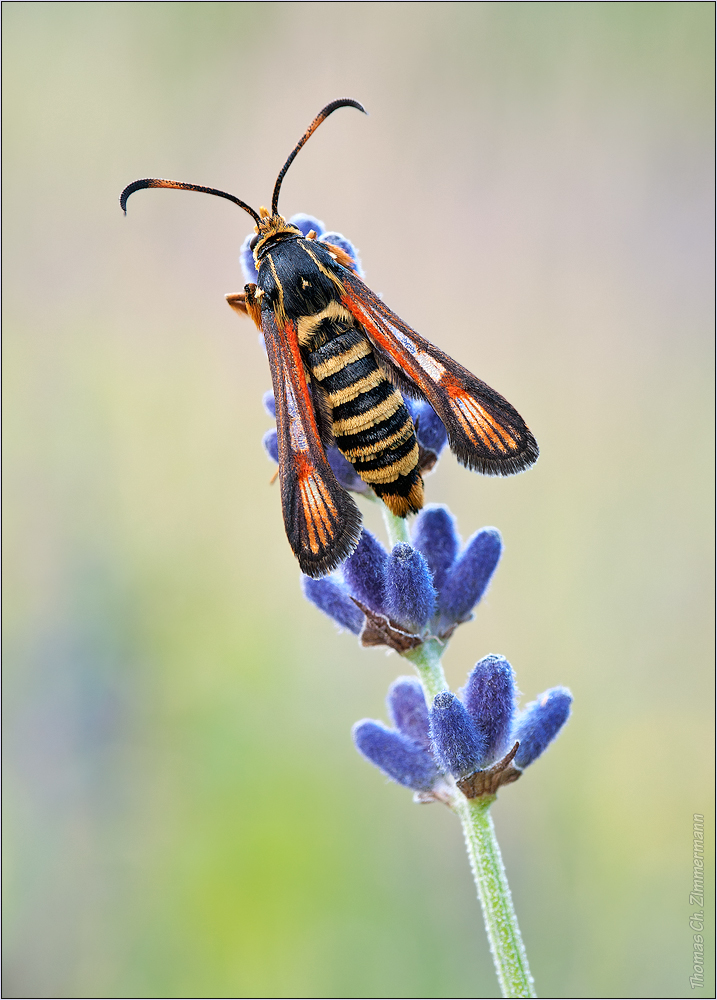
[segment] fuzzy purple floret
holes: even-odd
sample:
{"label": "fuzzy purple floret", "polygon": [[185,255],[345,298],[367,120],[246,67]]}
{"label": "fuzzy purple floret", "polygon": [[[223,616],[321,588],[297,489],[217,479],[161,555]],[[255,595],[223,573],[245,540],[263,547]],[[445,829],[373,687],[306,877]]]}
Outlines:
{"label": "fuzzy purple floret", "polygon": [[463,691],[463,701],[468,713],[486,740],[485,756],[481,762],[481,767],[492,763],[504,755],[507,751],[514,719],[516,694],[515,679],[511,665],[503,656],[489,655],[478,662],[469,676],[467,683]]}
{"label": "fuzzy purple floret", "polygon": [[484,594],[499,561],[502,551],[502,542],[500,532],[495,528],[483,528],[472,536],[449,572],[440,593],[439,606],[442,625],[447,625],[465,620]]}
{"label": "fuzzy purple floret", "polygon": [[445,581],[448,572],[456,559],[460,544],[455,518],[445,505],[433,505],[424,508],[417,517],[413,529],[412,536],[413,544],[423,555],[433,576],[434,588],[440,591]]}
{"label": "fuzzy purple floret", "polygon": [[319,238],[325,233],[325,227],[323,223],[315,217],[304,213],[297,213],[288,220],[289,224],[293,225],[301,231],[304,237],[313,229]]}
{"label": "fuzzy purple floret", "polygon": [[349,255],[354,263],[356,270],[360,277],[364,277],[364,273],[358,252],[354,245],[348,239],[338,232],[333,231],[331,232],[325,232],[320,238],[319,242],[329,243],[337,246]]}
{"label": "fuzzy purple floret", "polygon": [[387,697],[387,705],[390,717],[394,725],[402,734],[425,748],[430,750],[429,715],[422,685],[416,678],[408,677],[400,677],[390,686]]}
{"label": "fuzzy purple floret", "polygon": [[256,283],[258,280],[258,274],[254,262],[253,253],[249,245],[251,240],[255,234],[250,232],[246,237],[241,246],[239,255],[239,259],[245,281],[245,283]]}
{"label": "fuzzy purple floret", "polygon": [[431,572],[423,555],[416,549],[404,543],[399,543],[394,548],[389,559],[386,577],[386,602],[388,616],[409,629],[420,629],[425,626],[434,613],[436,605],[436,595]]}
{"label": "fuzzy purple floret", "polygon": [[347,629],[356,635],[360,633],[364,623],[364,615],[341,586],[330,578],[314,579],[302,576],[302,587],[305,597],[342,627]]}
{"label": "fuzzy purple floret", "polygon": [[276,419],[276,413],[275,400],[273,391],[269,390],[263,394],[262,401],[265,410],[272,418]]}
{"label": "fuzzy purple floret", "polygon": [[556,687],[545,692],[527,706],[517,721],[512,738],[521,742],[514,760],[515,765],[520,768],[525,768],[543,752],[556,736],[570,715],[572,696],[566,687]]}
{"label": "fuzzy purple floret", "polygon": [[336,446],[330,446],[326,451],[327,458],[332,469],[339,483],[345,489],[360,493],[366,493],[369,489],[368,485],[358,476],[353,466],[339,450]]}
{"label": "fuzzy purple floret", "polygon": [[433,786],[438,776],[438,772],[430,753],[399,732],[389,729],[378,721],[366,719],[355,724],[352,731],[354,742],[360,753],[397,783],[421,791],[427,791]]}
{"label": "fuzzy purple floret", "polygon": [[455,777],[460,777],[477,769],[485,754],[486,741],[473,722],[460,700],[452,692],[441,692],[435,698],[430,714],[430,730],[433,753],[437,761]]}
{"label": "fuzzy purple floret", "polygon": [[262,444],[267,454],[271,460],[278,464],[278,438],[276,429],[272,428],[265,433],[262,438]]}
{"label": "fuzzy purple floret", "polygon": [[423,448],[434,453],[439,456],[447,442],[447,434],[445,426],[428,402],[420,401],[414,404],[412,416],[416,425],[416,432],[418,441]]}
{"label": "fuzzy purple floret", "polygon": [[386,576],[389,558],[385,549],[372,533],[364,529],[360,537],[357,547],[350,557],[343,563],[342,570],[344,581],[354,596],[373,610],[381,614],[386,614]]}

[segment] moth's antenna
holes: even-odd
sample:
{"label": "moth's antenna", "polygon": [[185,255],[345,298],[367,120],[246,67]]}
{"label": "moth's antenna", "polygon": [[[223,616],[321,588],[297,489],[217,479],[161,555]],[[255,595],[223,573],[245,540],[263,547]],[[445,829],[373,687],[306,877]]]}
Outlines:
{"label": "moth's antenna", "polygon": [[236,197],[218,189],[187,183],[155,178],[146,178],[135,181],[124,188],[120,196],[120,206],[126,216],[126,204],[130,195],[139,190],[149,188],[166,188],[201,192],[227,199],[237,205],[251,215],[258,224],[261,217],[248,205]]}
{"label": "moth's antenna", "polygon": [[272,215],[278,214],[278,203],[280,190],[283,179],[289,167],[299,151],[313,133],[324,120],[337,109],[343,107],[353,107],[367,114],[362,105],[353,99],[344,98],[335,100],[329,104],[317,115],[287,159],[277,178],[272,199]]}

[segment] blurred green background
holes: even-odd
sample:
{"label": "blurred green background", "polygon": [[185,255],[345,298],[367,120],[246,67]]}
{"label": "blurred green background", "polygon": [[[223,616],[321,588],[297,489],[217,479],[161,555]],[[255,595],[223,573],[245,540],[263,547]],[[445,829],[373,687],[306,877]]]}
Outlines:
{"label": "blurred green background", "polygon": [[385,688],[407,667],[393,654],[362,650],[303,600],[260,437],[270,424],[259,401],[271,380],[254,328],[227,308],[222,295],[243,286],[236,255],[252,221],[221,200],[164,191],[136,195],[124,220],[116,200],[126,182],[152,174],[219,186],[256,205],[268,203],[279,166],[318,109],[340,95],[362,100],[371,117],[342,110],[320,129],[286,176],[281,210],[311,212],[358,244],[370,283],[402,317],[508,397],[528,420],[542,448],[536,469],[514,479],[490,480],[466,472],[447,454],[427,484],[427,500],[451,504],[465,537],[486,523],[501,528],[507,551],[486,602],[453,640],[445,665],[454,688],[488,651],[509,656],[527,699],[555,683],[571,686],[576,710],[562,738],[519,784],[505,789],[493,811],[539,994],[554,997],[713,996],[690,988],[692,815],[711,811],[713,3],[25,3],[3,5],[5,480],[5,987],[6,997],[496,997],[497,987],[456,819],[441,806],[420,807],[354,753],[349,728],[361,716],[385,718]]}

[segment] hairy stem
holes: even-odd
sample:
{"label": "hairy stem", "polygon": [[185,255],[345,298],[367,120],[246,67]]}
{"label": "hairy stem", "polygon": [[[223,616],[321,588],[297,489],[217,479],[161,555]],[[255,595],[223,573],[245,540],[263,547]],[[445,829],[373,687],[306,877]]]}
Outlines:
{"label": "hairy stem", "polygon": [[381,509],[388,536],[391,550],[396,544],[401,543],[410,544],[410,536],[407,518],[401,518],[394,515],[385,504],[381,503]]}
{"label": "hairy stem", "polygon": [[505,998],[532,998],[537,996],[522,940],[490,812],[490,806],[495,798],[487,796],[469,800],[457,791],[451,806],[461,819],[465,840],[497,974]]}
{"label": "hairy stem", "polygon": [[[492,955],[503,996],[507,998],[532,998],[536,995],[511,896],[490,812],[495,796],[484,796],[468,800],[456,787],[450,804],[461,820],[468,854],[481,906]],[[430,706],[437,694],[449,689],[440,661],[447,644],[434,637],[402,655],[412,662],[420,678]],[[406,519],[395,517],[383,503],[382,510],[391,548],[401,542],[410,544],[410,536]]]}
{"label": "hairy stem", "polygon": [[449,690],[441,662],[441,658],[445,649],[445,644],[434,638],[427,640],[417,647],[403,654],[404,658],[411,661],[416,669],[425,691],[428,705],[432,705],[435,697],[440,692]]}

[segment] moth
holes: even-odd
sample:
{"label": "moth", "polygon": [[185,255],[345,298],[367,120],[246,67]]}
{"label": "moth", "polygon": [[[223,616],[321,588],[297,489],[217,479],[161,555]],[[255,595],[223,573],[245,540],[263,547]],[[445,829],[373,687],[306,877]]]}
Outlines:
{"label": "moth", "polygon": [[287,159],[275,183],[270,211],[263,207],[257,212],[234,195],[214,188],[155,178],[140,179],[125,187],[119,199],[124,213],[129,195],[144,188],[167,188],[201,192],[228,199],[253,217],[256,231],[250,243],[259,279],[226,298],[233,309],[252,318],[263,335],[270,366],[276,407],[281,500],[287,537],[304,573],[316,579],[332,571],[352,553],[361,534],[361,515],[352,497],[338,482],[326,457],[326,448],[334,443],[360,476],[397,517],[420,511],[424,498],[416,430],[402,395],[428,401],[446,427],[450,448],[465,467],[489,475],[511,475],[530,467],[538,457],[538,446],[521,416],[503,397],[409,327],[361,280],[352,257],[341,247],[318,241],[313,230],[305,235],[277,212],[282,180],[300,149],[324,120],[337,109],[350,106],[366,113],[359,102],[348,98],[332,101],[317,115]]}

